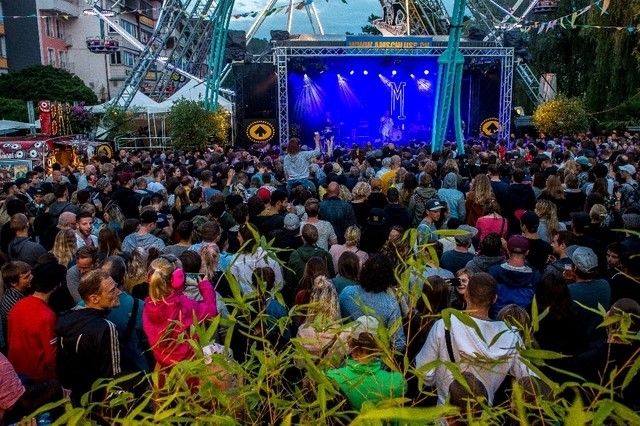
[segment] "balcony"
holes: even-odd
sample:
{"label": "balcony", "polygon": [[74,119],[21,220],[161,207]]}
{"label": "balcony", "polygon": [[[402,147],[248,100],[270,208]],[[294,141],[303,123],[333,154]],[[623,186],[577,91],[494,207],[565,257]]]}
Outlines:
{"label": "balcony", "polygon": [[82,12],[80,5],[79,0],[37,0],[37,7],[41,12],[66,15],[73,18],[77,18]]}

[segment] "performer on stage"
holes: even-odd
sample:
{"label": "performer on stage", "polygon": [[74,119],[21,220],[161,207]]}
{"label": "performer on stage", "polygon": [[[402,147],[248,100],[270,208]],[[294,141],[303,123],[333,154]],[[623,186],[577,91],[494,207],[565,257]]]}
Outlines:
{"label": "performer on stage", "polygon": [[384,114],[380,119],[380,127],[379,131],[382,137],[383,141],[389,140],[392,131],[394,126],[394,122],[390,115],[390,111],[386,110]]}

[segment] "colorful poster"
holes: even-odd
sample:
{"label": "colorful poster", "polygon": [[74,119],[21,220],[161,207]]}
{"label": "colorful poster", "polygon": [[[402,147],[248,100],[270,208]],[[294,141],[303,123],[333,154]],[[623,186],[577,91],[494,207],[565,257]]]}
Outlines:
{"label": "colorful poster", "polygon": [[47,100],[43,100],[38,103],[39,115],[41,130],[42,134],[50,136],[52,133],[52,128],[51,123],[52,125],[51,114],[51,102]]}
{"label": "colorful poster", "polygon": [[29,160],[0,160],[0,179],[4,181],[9,180],[14,180],[22,177],[26,177],[27,172],[32,171],[32,162]]}

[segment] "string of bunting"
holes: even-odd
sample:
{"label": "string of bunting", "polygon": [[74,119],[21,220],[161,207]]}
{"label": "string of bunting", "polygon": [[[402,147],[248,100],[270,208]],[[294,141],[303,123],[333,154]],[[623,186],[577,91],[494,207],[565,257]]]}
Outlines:
{"label": "string of bunting", "polygon": [[[68,14],[58,13],[57,14],[37,15],[39,14],[17,15],[0,15],[0,21],[11,19],[45,19],[53,17],[60,18],[67,20],[74,18],[76,16]],[[132,14],[144,14],[163,9],[160,7],[153,7],[155,8],[139,9],[129,11],[113,12],[113,16],[118,16]],[[288,13],[291,9],[290,5],[274,6],[264,13],[268,16],[286,11]],[[246,18],[249,17],[254,18],[261,14],[261,11],[249,11],[247,12],[233,14],[232,17],[236,19]],[[294,4],[293,8],[297,10],[302,10],[305,6],[313,4],[313,0],[303,0]],[[202,15],[203,19],[209,16],[207,15]]]}
{"label": "string of bunting", "polygon": [[630,33],[640,32],[640,25],[633,24],[621,25],[602,25],[580,24],[576,24],[576,20],[581,16],[585,14],[594,8],[600,9],[600,14],[604,15],[607,11],[610,5],[610,0],[599,0],[574,12],[546,22],[535,22],[519,25],[520,32],[530,32],[535,30],[538,34],[559,28],[566,29],[584,28],[607,29],[613,29],[619,31],[626,31]]}

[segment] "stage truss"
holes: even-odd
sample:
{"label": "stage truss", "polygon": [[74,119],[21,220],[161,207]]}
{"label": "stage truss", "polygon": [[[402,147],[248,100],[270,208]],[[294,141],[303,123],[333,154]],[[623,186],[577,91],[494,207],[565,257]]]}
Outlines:
{"label": "stage truss", "polygon": [[[356,57],[401,56],[438,57],[447,49],[447,43],[435,42],[429,47],[408,49],[396,48],[376,48],[343,46],[323,46],[319,45],[303,46],[299,43],[283,42],[274,47],[273,58],[277,74],[279,141],[280,145],[288,143],[289,135],[289,121],[288,58],[295,57]],[[492,46],[472,46],[464,42],[459,49],[465,58],[495,58],[500,60],[500,88],[499,115],[500,128],[497,137],[508,141],[510,136],[514,66],[514,49],[510,47]]]}

